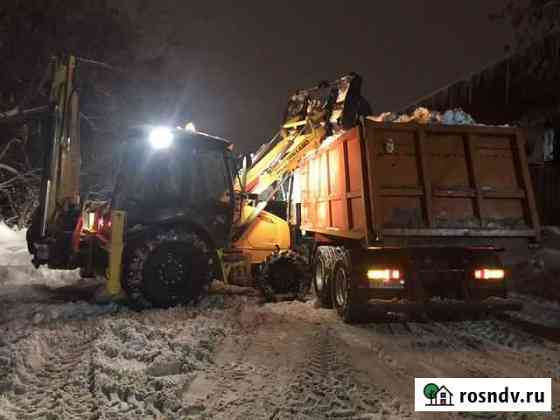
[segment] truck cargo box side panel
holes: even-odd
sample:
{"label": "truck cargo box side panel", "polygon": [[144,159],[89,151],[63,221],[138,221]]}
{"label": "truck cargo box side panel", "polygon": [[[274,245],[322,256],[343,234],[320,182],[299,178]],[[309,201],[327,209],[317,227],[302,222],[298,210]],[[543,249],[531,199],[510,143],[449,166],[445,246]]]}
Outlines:
{"label": "truck cargo box side panel", "polygon": [[341,143],[339,142],[325,152],[320,153],[320,156],[326,156],[328,165],[329,187],[328,195],[329,195],[331,218],[332,224],[328,227],[338,230],[345,230],[347,225],[347,216],[344,208],[344,204],[342,197],[345,191],[345,184],[340,180],[344,180],[345,174],[343,149]]}
{"label": "truck cargo box side panel", "polygon": [[366,226],[365,212],[363,196],[363,191],[362,154],[360,138],[356,129],[355,135],[348,137],[343,144],[345,151],[347,171],[347,203],[349,219],[349,230],[356,232],[365,232]]}
{"label": "truck cargo box side panel", "polygon": [[299,172],[302,178],[302,229],[343,237],[359,239],[369,237],[413,237],[418,236],[487,238],[492,237],[530,237],[538,239],[539,225],[528,172],[521,131],[512,128],[378,123],[366,119],[361,131],[355,128],[335,139],[329,139],[311,156],[307,158]]}
{"label": "truck cargo box side panel", "polygon": [[376,191],[373,195],[372,211],[376,228],[390,227],[427,228],[426,217],[422,208],[421,175],[419,169],[419,163],[420,155],[418,151],[416,133],[412,131],[394,130],[374,131],[366,127],[365,139],[367,144],[368,158],[369,178]]}
{"label": "truck cargo box side panel", "polygon": [[514,139],[511,137],[503,137],[479,135],[470,137],[474,148],[477,153],[477,164],[475,168],[479,174],[479,178],[482,188],[486,190],[499,189],[512,190],[516,190],[520,188],[520,180],[515,168],[514,151]]}
{"label": "truck cargo box side panel", "polygon": [[473,228],[480,227],[480,222],[477,217],[474,203],[470,193],[473,186],[467,159],[464,136],[453,134],[434,134],[426,132],[426,159],[429,163],[429,180],[431,184],[433,193],[432,202],[434,222],[435,227],[468,227]]}
{"label": "truck cargo box side panel", "polygon": [[396,230],[403,235],[416,235],[423,232],[427,235],[436,230],[451,236],[477,235],[486,236],[492,230],[492,235],[516,236],[515,230],[522,236],[538,236],[538,221],[536,217],[531,186],[527,184],[527,170],[520,131],[508,128],[403,124],[386,124],[367,121],[364,130],[368,153],[368,176],[375,188],[372,212],[378,217],[374,224],[381,230]]}
{"label": "truck cargo box side panel", "polygon": [[302,229],[326,233],[349,238],[362,238],[365,234],[365,208],[363,203],[362,168],[361,160],[362,154],[359,134],[357,129],[353,129],[322,147],[310,158],[305,161],[299,173],[302,178],[302,183],[307,189],[302,194]]}
{"label": "truck cargo box side panel", "polygon": [[[508,227],[527,228],[531,223],[524,205],[525,194],[521,172],[516,169],[516,137],[477,136],[471,138],[474,149],[477,153],[476,168],[479,174],[479,180],[482,193],[486,194],[482,208],[483,217],[482,222],[483,227],[489,227],[503,225]],[[500,197],[500,193],[504,194],[513,198]]]}

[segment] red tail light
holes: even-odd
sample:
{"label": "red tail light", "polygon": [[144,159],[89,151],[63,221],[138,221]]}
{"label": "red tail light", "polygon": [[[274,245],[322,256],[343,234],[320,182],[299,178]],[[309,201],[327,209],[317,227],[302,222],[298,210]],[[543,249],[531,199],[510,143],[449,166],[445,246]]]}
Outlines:
{"label": "red tail light", "polygon": [[479,269],[475,270],[474,274],[476,279],[483,280],[496,280],[503,279],[505,276],[505,272],[503,269],[499,269],[481,268],[483,269]]}
{"label": "red tail light", "polygon": [[395,269],[375,269],[371,270],[368,270],[367,275],[370,280],[384,280],[382,281],[399,280],[400,278],[400,271]]}

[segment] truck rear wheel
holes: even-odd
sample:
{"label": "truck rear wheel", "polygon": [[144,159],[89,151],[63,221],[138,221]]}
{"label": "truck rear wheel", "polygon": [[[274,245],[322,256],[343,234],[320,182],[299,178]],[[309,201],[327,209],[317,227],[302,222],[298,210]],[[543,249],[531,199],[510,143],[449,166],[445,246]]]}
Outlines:
{"label": "truck rear wheel", "polygon": [[332,273],[328,263],[328,259],[324,252],[323,247],[318,247],[313,262],[313,269],[312,286],[313,292],[318,302],[320,307],[327,308],[332,308],[332,303],[330,286],[331,282],[330,280]]}
{"label": "truck rear wheel", "polygon": [[358,306],[352,289],[350,268],[345,260],[341,258],[335,265],[333,272],[331,291],[333,305],[340,317],[347,323],[353,323],[361,321],[362,315],[360,307]]}
{"label": "truck rear wheel", "polygon": [[207,291],[208,286],[216,274],[215,265],[215,254],[205,241],[194,233],[175,230],[169,230],[164,232],[159,232],[144,241],[133,246],[125,255],[125,260],[123,278],[123,286],[126,291],[133,306],[140,309],[150,307],[168,307],[180,304],[196,303]]}

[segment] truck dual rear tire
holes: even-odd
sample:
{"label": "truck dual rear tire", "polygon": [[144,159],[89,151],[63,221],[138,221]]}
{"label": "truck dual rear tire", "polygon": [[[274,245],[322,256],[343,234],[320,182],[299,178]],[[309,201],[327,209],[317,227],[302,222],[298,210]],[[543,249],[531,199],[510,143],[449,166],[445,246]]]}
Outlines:
{"label": "truck dual rear tire", "polygon": [[125,252],[124,266],[122,282],[125,290],[133,307],[140,309],[151,307],[169,307],[181,304],[195,303],[205,294],[212,279],[216,277],[216,261],[215,251],[204,241],[197,234],[176,229],[170,229],[156,232],[143,240],[138,241]]}
{"label": "truck dual rear tire", "polygon": [[313,260],[312,290],[320,307],[325,308],[332,308],[331,285],[332,269],[329,263],[328,250],[324,247],[318,247]]}
{"label": "truck dual rear tire", "polygon": [[357,303],[352,281],[351,263],[349,250],[341,246],[319,246],[316,251],[313,261],[313,291],[320,307],[327,308],[334,308],[338,314],[344,321],[349,323],[361,320],[360,309]]}
{"label": "truck dual rear tire", "polygon": [[351,269],[346,258],[337,261],[333,273],[331,292],[333,305],[341,319],[347,323],[355,323],[361,321],[363,317],[361,309],[357,300],[352,286]]}

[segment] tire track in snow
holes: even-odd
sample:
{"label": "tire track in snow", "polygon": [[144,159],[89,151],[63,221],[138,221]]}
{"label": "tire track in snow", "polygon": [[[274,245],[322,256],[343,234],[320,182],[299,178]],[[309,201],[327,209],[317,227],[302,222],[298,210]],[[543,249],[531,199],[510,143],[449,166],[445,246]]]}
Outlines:
{"label": "tire track in snow", "polygon": [[[341,343],[336,339],[328,328],[321,328],[309,341],[310,349],[306,360],[300,368],[300,372],[288,390],[284,403],[274,415],[274,419],[324,419],[329,418],[352,419],[364,419],[377,418],[382,414],[389,415],[391,410],[397,416],[408,416],[406,412],[399,412],[400,405],[383,389],[377,389],[372,385],[366,385],[357,381],[356,372],[352,367],[348,356],[340,349]],[[387,408],[381,401],[393,401],[395,407]]]}
{"label": "tire track in snow", "polygon": [[193,419],[198,418],[234,419],[263,418],[268,419],[270,415],[278,406],[278,401],[282,396],[282,383],[287,371],[281,367],[286,364],[285,355],[278,351],[277,331],[262,329],[243,337],[240,342],[230,342],[227,349],[221,356],[215,365],[197,377],[184,392],[183,402]]}
{"label": "tire track in snow", "polygon": [[[500,360],[504,367],[501,376],[507,375],[509,367],[518,366],[522,369],[528,368],[531,376],[538,375],[558,379],[560,374],[557,364],[558,355],[560,348],[556,343],[547,342],[538,336],[532,335],[505,322],[494,320],[487,320],[483,321],[470,321],[454,324],[452,328],[444,324],[438,324],[442,331],[450,337],[468,343],[477,342],[479,348],[484,350],[486,356],[480,360],[482,364],[496,364],[491,359],[497,354],[501,355]],[[496,372],[493,376],[500,376]]]}
{"label": "tire track in snow", "polygon": [[16,409],[17,418],[26,419],[99,419],[98,403],[94,394],[95,382],[95,369],[92,360],[93,344],[98,337],[99,331],[95,328],[82,329],[78,326],[66,328],[57,334],[50,335],[45,331],[39,332],[30,338],[26,345],[28,353],[22,353],[16,358],[14,377],[16,385],[16,393],[12,402]]}

